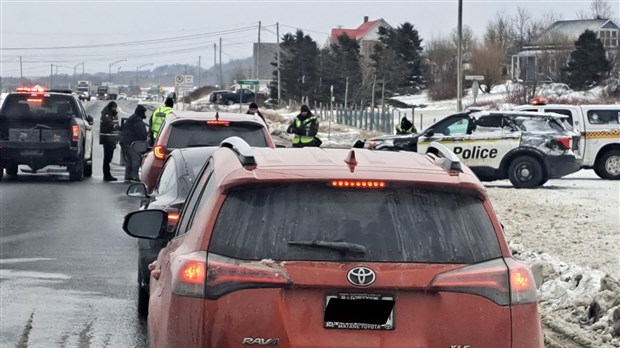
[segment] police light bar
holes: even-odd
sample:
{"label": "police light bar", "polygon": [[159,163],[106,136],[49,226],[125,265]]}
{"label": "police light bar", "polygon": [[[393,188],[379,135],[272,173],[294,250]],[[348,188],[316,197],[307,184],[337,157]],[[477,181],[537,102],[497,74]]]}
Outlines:
{"label": "police light bar", "polygon": [[547,99],[543,97],[535,97],[537,98],[532,98],[530,102],[532,106],[533,105],[546,105],[547,103]]}
{"label": "police light bar", "polygon": [[38,85],[36,85],[31,87],[29,86],[25,86],[19,87],[15,90],[18,92],[32,92],[30,93],[45,92],[46,90],[46,88],[42,86]]}

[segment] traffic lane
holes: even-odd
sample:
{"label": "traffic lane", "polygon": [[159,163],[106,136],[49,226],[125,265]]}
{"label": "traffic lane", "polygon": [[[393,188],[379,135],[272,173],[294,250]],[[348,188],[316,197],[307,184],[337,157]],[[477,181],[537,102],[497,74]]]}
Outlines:
{"label": "traffic lane", "polygon": [[145,341],[145,325],[136,315],[136,289],[137,243],[121,231],[122,216],[138,207],[138,202],[125,196],[126,184],[113,184],[91,179],[80,182],[67,182],[68,178],[64,173],[20,174],[16,179],[3,180],[0,186],[0,305],[0,346],[47,347],[52,342],[61,346],[142,347]]}

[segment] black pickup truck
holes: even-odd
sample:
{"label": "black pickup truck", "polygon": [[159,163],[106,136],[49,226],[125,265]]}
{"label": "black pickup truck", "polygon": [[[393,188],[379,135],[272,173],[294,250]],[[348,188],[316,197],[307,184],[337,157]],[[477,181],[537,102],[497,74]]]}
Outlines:
{"label": "black pickup truck", "polygon": [[9,175],[17,175],[19,165],[28,165],[33,172],[50,165],[66,166],[69,172],[70,181],[80,181],[85,177],[92,176],[92,147],[93,141],[92,128],[93,118],[86,113],[82,105],[75,96],[64,91],[60,92],[48,91],[38,88],[31,89],[21,88],[16,92],[8,93],[0,109],[0,180],[4,171]]}
{"label": "black pickup truck", "polygon": [[212,92],[210,98],[210,102],[217,104],[227,105],[231,105],[240,103],[244,103],[257,102],[256,98],[257,96],[254,92],[248,89],[240,89],[236,91],[222,90]]}

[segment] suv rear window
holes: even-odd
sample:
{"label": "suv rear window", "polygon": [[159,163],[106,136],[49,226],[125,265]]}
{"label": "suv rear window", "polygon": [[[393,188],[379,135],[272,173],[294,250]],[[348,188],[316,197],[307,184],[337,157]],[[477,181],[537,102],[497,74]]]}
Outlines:
{"label": "suv rear window", "polygon": [[245,140],[250,146],[259,147],[267,147],[267,143],[262,126],[251,123],[240,122],[232,123],[228,126],[214,125],[209,125],[205,122],[177,122],[171,125],[171,132],[166,147],[170,149],[203,146],[218,146],[225,139],[232,136],[238,136]]}
{"label": "suv rear window", "polygon": [[[284,185],[266,185],[237,188],[229,191],[217,218],[208,251],[221,255],[244,260],[272,259],[277,260],[399,262],[442,263],[474,263],[502,256],[490,219],[480,199],[466,194],[432,191],[400,186],[377,190],[331,188],[321,184],[296,183]],[[338,245],[347,249],[348,244],[365,248],[363,253],[346,250],[338,250]],[[332,247],[301,245],[313,242],[332,244]]]}
{"label": "suv rear window", "polygon": [[524,131],[530,132],[547,133],[562,132],[566,132],[567,130],[562,123],[560,119],[553,118],[539,117],[529,117],[519,116],[515,118],[515,123]]}
{"label": "suv rear window", "polygon": [[40,116],[48,117],[52,116],[69,117],[75,117],[80,115],[78,105],[70,95],[61,95],[53,94],[45,96],[43,95],[19,94],[9,94],[2,105],[2,115],[9,117],[17,117]]}

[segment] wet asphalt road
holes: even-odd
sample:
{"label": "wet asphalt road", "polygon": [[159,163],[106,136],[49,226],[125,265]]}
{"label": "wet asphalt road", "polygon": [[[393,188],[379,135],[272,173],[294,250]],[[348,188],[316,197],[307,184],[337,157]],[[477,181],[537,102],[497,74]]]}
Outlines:
{"label": "wet asphalt road", "polygon": [[[126,184],[122,183],[123,168],[115,165],[112,173],[122,181],[114,183],[102,182],[101,164],[102,150],[95,135],[94,148],[94,176],[81,182],[68,182],[68,174],[63,172],[19,173],[17,178],[4,177],[0,185],[0,347],[145,347],[145,321],[139,319],[136,313],[137,287],[136,283],[137,241],[125,235],[121,228],[123,216],[128,212],[137,209],[139,202],[125,196]],[[94,134],[98,134],[99,111],[106,102],[91,102],[86,105],[87,112],[95,118]],[[119,102],[120,109],[130,114],[135,106],[135,102]]]}

